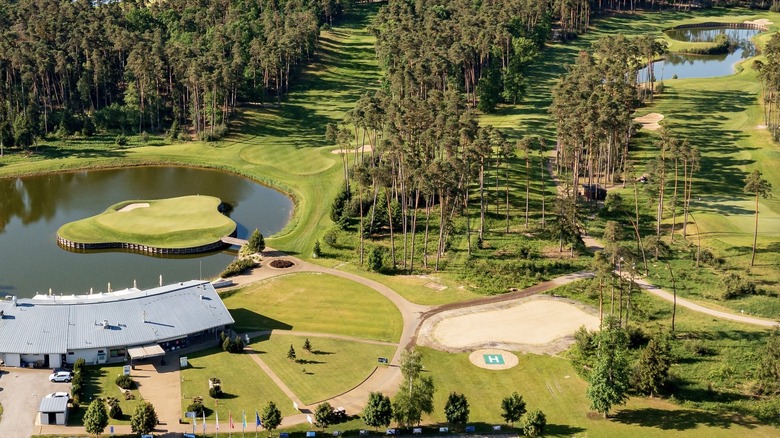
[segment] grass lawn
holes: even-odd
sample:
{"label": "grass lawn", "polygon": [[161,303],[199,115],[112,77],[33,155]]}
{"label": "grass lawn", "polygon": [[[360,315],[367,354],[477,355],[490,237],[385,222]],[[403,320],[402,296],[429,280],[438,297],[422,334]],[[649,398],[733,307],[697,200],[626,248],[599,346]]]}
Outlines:
{"label": "grass lawn", "polygon": [[[261,359],[266,362],[294,393],[307,405],[319,402],[340,394],[356,386],[368,377],[376,367],[378,357],[392,357],[397,347],[392,346],[379,345],[329,338],[309,337],[313,352],[306,352],[303,348],[305,337],[274,333],[270,338],[255,340],[250,344],[258,352]],[[298,362],[288,360],[287,355],[290,345],[294,347]]]}
{"label": "grass lawn", "polygon": [[113,365],[89,366],[85,367],[87,374],[84,386],[84,396],[79,403],[81,407],[69,416],[69,425],[82,424],[84,415],[91,401],[97,398],[115,397],[119,400],[123,415],[120,419],[109,419],[109,425],[125,425],[130,423],[131,416],[138,402],[142,399],[140,393],[137,389],[130,390],[134,396],[134,400],[125,400],[115,382],[116,377],[122,373],[123,368],[123,364],[115,364]]}
{"label": "grass lawn", "polygon": [[381,341],[396,342],[400,339],[402,328],[401,314],[391,302],[374,290],[355,282],[326,274],[302,273],[277,277],[247,286],[223,300],[236,322],[236,329],[244,331],[275,329],[328,333]]}
{"label": "grass lawn", "polygon": [[588,436],[609,437],[640,436],[644,437],[665,436],[723,437],[740,436],[777,436],[777,429],[761,425],[750,419],[680,407],[660,399],[632,398],[626,406],[619,406],[612,412],[613,418],[606,420],[589,412],[587,399],[585,395],[587,384],[577,376],[567,360],[555,357],[535,355],[519,355],[519,366],[503,371],[493,371],[479,368],[469,363],[468,354],[448,354],[422,347],[424,367],[433,376],[436,389],[434,404],[435,412],[428,421],[444,424],[446,420],[443,410],[448,394],[453,391],[465,394],[471,407],[470,422],[483,430],[494,424],[502,424],[500,405],[501,399],[516,391],[523,396],[529,410],[541,409],[548,418],[544,436]]}
{"label": "grass lawn", "polygon": [[[170,199],[125,201],[114,205],[101,214],[63,225],[57,233],[60,237],[79,243],[129,243],[168,248],[186,248],[210,244],[235,231],[236,224],[228,217],[220,213],[217,209],[221,201],[217,198],[208,196],[185,196]],[[122,209],[134,204],[139,208],[122,211]]]}
{"label": "grass lawn", "polygon": [[[218,348],[214,348],[195,353],[188,354],[189,367],[181,371],[182,412],[184,412],[194,396],[203,396],[204,405],[210,410],[206,415],[212,425],[215,418],[215,412],[219,413],[220,421],[223,425],[227,424],[229,412],[232,412],[234,420],[240,427],[241,410],[246,411],[248,418],[256,408],[259,412],[269,401],[273,401],[280,410],[283,416],[295,413],[288,398],[247,354],[233,354],[225,352]],[[208,396],[208,378],[219,377],[224,394],[222,398],[216,401]]]}

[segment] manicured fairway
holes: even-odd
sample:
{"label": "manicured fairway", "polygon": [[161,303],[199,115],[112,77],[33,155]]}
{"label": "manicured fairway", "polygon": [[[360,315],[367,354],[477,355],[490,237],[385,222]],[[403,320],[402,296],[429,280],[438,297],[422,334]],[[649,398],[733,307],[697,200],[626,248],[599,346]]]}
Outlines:
{"label": "manicured fairway", "polygon": [[274,329],[327,333],[381,341],[398,342],[402,329],[402,319],[399,311],[391,302],[374,290],[351,281],[325,274],[301,273],[275,278],[250,285],[223,300],[236,322],[236,330],[251,331]]}
{"label": "manicured fairway", "polygon": [[121,202],[110,207],[101,214],[63,225],[58,232],[59,237],[78,243],[129,243],[164,248],[185,248],[211,244],[234,231],[237,225],[228,217],[217,211],[221,201],[216,197],[194,195],[160,200],[138,200]]}
{"label": "manicured fairway", "polygon": [[[206,417],[213,420],[215,416],[215,409],[219,413],[220,423],[227,424],[228,412],[233,412],[234,420],[240,424],[240,414],[243,409],[249,414],[261,409],[272,400],[281,411],[283,416],[294,414],[291,403],[287,397],[247,354],[231,354],[216,348],[197,352],[188,354],[189,366],[181,371],[181,400],[183,413],[192,401],[192,396],[201,396],[206,407],[211,410]],[[208,395],[208,378],[219,377],[224,394],[222,399],[215,400]]]}
{"label": "manicured fairway", "polygon": [[[293,392],[306,404],[313,404],[340,394],[356,386],[368,377],[376,367],[378,357],[392,357],[397,347],[392,346],[378,345],[330,338],[310,337],[312,352],[307,352],[303,348],[306,337],[275,333],[270,338],[254,342],[250,345],[258,352],[261,359],[268,364]],[[287,360],[287,354],[291,344],[295,349],[298,362]]]}

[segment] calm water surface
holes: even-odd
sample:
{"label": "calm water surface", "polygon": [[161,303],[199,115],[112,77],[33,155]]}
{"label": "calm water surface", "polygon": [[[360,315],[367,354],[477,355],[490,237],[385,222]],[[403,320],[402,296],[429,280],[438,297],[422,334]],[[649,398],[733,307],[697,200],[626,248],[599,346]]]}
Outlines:
{"label": "calm water surface", "polygon": [[[712,42],[717,34],[727,34],[732,42],[737,42],[729,54],[717,55],[692,55],[671,53],[666,55],[666,59],[655,62],[653,67],[656,80],[671,80],[676,74],[678,78],[702,78],[723,76],[733,74],[737,62],[757,55],[757,49],[750,39],[761,32],[755,29],[709,28],[689,28],[687,29],[677,29],[666,31],[667,35],[676,40],[695,42]],[[640,73],[640,78],[644,76],[644,68]]]}
{"label": "calm water surface", "polygon": [[31,297],[37,292],[48,293],[50,287],[55,294],[87,293],[92,288],[97,292],[106,290],[109,281],[113,290],[131,287],[135,279],[139,288],[156,287],[162,274],[164,283],[216,276],[235,256],[225,251],[188,257],[162,258],[117,251],[74,253],[61,249],[56,242],[56,231],[65,223],[97,214],[116,202],[135,199],[155,199],[196,194],[216,196],[235,207],[229,215],[238,224],[237,237],[245,238],[257,227],[266,237],[280,231],[288,222],[293,206],[289,198],[277,191],[229,173],[191,168],[146,167],[56,174],[25,178],[0,179],[0,294],[12,294],[22,297]]}

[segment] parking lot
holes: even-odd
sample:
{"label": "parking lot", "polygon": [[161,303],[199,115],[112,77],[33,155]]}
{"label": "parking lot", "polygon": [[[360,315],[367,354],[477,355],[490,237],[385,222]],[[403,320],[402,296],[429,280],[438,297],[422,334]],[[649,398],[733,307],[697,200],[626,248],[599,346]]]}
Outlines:
{"label": "parking lot", "polygon": [[3,414],[0,423],[0,437],[7,438],[29,438],[34,432],[35,422],[41,398],[50,393],[59,391],[70,392],[70,383],[54,383],[47,381],[51,370],[45,369],[30,369],[2,368],[0,372],[0,403],[3,407]]}

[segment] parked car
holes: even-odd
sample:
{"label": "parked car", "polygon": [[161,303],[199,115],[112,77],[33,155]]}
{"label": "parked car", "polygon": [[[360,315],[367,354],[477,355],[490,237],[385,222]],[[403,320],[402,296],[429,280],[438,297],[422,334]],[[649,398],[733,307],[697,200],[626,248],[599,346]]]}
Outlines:
{"label": "parked car", "polygon": [[70,396],[69,393],[65,392],[55,392],[49,394],[44,397],[47,398],[65,398],[69,400],[70,400]]}
{"label": "parked car", "polygon": [[67,371],[61,371],[50,374],[49,379],[52,382],[70,382],[72,379],[72,373]]}

